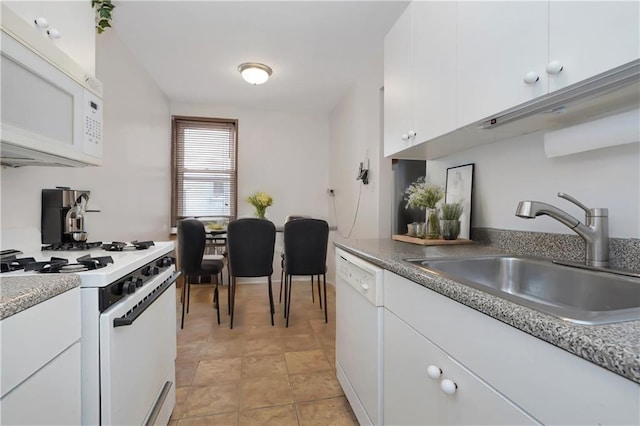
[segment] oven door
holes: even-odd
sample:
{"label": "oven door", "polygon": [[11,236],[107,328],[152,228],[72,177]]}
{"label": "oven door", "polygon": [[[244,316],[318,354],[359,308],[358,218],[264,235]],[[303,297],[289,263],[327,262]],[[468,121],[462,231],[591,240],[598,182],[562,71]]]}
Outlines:
{"label": "oven door", "polygon": [[179,274],[170,267],[139,288],[132,294],[102,314],[100,318],[100,377],[101,399],[101,424],[106,425],[116,425],[167,424],[175,403],[175,364],[176,353],[175,280]]}

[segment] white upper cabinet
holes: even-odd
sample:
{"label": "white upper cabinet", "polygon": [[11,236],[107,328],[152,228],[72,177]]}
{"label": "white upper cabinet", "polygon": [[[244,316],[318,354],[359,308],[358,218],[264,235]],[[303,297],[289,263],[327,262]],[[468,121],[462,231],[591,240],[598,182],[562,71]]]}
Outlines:
{"label": "white upper cabinet", "polygon": [[548,54],[548,2],[503,2],[458,2],[457,27],[457,127],[461,127],[489,116],[547,93],[547,75],[545,71]]}
{"label": "white upper cabinet", "polygon": [[[51,42],[75,61],[83,69],[91,75],[95,77],[95,15],[90,1],[4,1],[3,3],[12,10],[32,27],[34,32],[40,32],[43,38],[48,38]],[[34,21],[39,18],[44,18],[48,24],[47,28],[37,27]]]}
{"label": "white upper cabinet", "polygon": [[554,91],[632,61],[640,57],[640,2],[636,1],[551,1],[549,7],[549,63],[555,62],[550,68],[552,73],[560,66],[563,71],[549,75],[549,92]]}
{"label": "white upper cabinet", "polygon": [[410,146],[408,135],[412,125],[411,113],[412,81],[412,10],[416,3],[411,3],[385,37],[384,44],[384,155],[388,156]]}
{"label": "white upper cabinet", "polygon": [[385,37],[384,77],[385,156],[389,156],[409,147],[446,133],[455,127],[455,57],[456,47],[455,18],[456,6],[454,2],[412,2]]}

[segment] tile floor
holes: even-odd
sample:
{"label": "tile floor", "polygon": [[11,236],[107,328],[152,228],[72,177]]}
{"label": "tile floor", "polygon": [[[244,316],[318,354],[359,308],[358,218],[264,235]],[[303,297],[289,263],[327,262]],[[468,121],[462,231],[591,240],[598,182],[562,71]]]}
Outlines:
{"label": "tile floor", "polygon": [[212,286],[192,286],[190,313],[186,316],[184,330],[178,328],[181,314],[179,295],[177,302],[178,320],[176,374],[176,404],[169,426],[221,425],[358,425],[357,421],[335,376],[335,292],[332,286],[327,285],[329,313],[329,323],[325,324],[323,311],[319,309],[318,300],[313,305],[309,281],[294,282],[289,329],[285,327],[282,311],[283,305],[278,303],[279,284],[273,284],[276,310],[276,326],[270,325],[267,285],[252,284],[238,285],[236,292],[236,310],[233,329],[229,329],[229,319],[226,306],[227,286],[221,287],[221,325],[217,326],[215,311],[212,306]]}

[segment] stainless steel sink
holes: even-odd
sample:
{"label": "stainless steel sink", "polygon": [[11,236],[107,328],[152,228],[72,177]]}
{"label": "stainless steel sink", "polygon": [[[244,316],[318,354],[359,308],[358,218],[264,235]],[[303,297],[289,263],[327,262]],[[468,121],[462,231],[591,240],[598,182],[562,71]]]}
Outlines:
{"label": "stainless steel sink", "polygon": [[429,271],[517,303],[572,322],[586,324],[601,324],[634,320],[640,320],[640,278],[629,277],[606,272],[580,269],[568,266],[559,265],[543,259],[520,256],[487,256],[467,258],[446,258],[430,260],[418,259],[409,259],[408,261]]}

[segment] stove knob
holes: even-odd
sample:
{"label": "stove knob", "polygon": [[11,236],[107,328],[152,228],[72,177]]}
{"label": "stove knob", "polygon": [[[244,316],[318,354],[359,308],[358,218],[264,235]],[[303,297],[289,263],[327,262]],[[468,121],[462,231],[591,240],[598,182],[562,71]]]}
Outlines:
{"label": "stove knob", "polygon": [[136,287],[140,287],[142,286],[144,282],[142,278],[141,277],[137,277],[132,280],[135,284]]}
{"label": "stove knob", "polygon": [[159,274],[159,269],[158,267],[154,267],[152,270],[152,275],[156,275]]}
{"label": "stove knob", "polygon": [[146,266],[141,270],[142,275],[146,276],[150,276],[151,274],[151,268],[150,266]]}
{"label": "stove knob", "polygon": [[134,293],[136,289],[136,285],[135,281],[131,278],[124,282],[123,287],[123,293],[126,294],[130,294]]}
{"label": "stove knob", "polygon": [[171,259],[167,257],[164,258],[160,259],[156,262],[156,265],[159,267],[166,267],[171,266]]}

